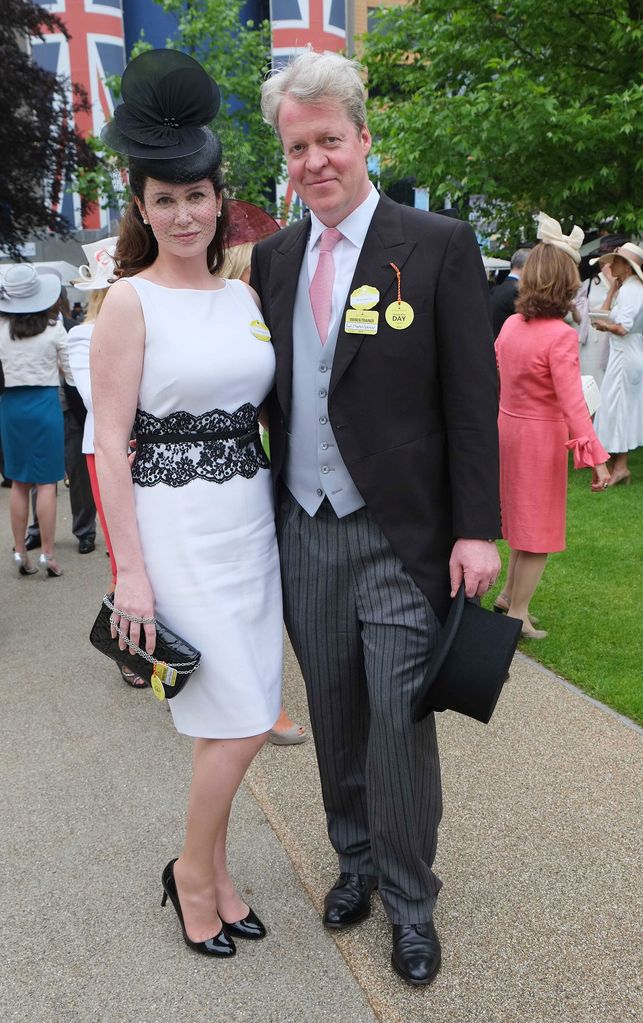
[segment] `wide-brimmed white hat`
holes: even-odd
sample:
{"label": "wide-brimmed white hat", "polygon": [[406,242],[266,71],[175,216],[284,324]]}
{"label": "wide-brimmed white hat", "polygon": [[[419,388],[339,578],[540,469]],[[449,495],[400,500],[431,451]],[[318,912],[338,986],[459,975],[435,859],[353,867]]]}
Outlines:
{"label": "wide-brimmed white hat", "polygon": [[54,270],[37,268],[28,263],[16,263],[0,269],[0,311],[7,313],[34,313],[50,309],[60,296],[62,285],[61,277]]}
{"label": "wide-brimmed white hat", "polygon": [[95,290],[108,288],[112,282],[115,268],[114,257],[117,237],[110,237],[94,243],[82,246],[87,258],[87,264],[81,265],[78,269],[80,279],[72,282],[72,286],[78,290],[83,291]]}
{"label": "wide-brimmed white hat", "polygon": [[618,256],[625,260],[632,268],[641,281],[643,281],[643,248],[631,242],[627,242],[612,252],[600,256],[590,260],[590,264],[600,263],[602,265],[613,262],[614,258]]}

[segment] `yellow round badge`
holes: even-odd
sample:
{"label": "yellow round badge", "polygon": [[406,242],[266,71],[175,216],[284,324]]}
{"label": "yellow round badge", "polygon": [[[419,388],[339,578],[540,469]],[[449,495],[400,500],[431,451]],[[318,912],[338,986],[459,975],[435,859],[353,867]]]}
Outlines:
{"label": "yellow round badge", "polygon": [[151,680],[151,687],[154,694],[157,699],[161,700],[165,700],[165,695],[164,688],[162,683],[156,674],[153,674]]}
{"label": "yellow round badge", "polygon": [[385,318],[388,325],[393,328],[399,330],[403,330],[410,326],[414,318],[414,310],[408,303],[395,301],[388,306],[385,312]]}
{"label": "yellow round badge", "polygon": [[350,303],[353,309],[368,310],[372,309],[380,300],[380,293],[374,286],[364,285],[353,291],[350,296]]}
{"label": "yellow round badge", "polygon": [[254,337],[261,341],[269,342],[271,339],[271,335],[267,326],[261,320],[254,320],[250,322],[250,330]]}

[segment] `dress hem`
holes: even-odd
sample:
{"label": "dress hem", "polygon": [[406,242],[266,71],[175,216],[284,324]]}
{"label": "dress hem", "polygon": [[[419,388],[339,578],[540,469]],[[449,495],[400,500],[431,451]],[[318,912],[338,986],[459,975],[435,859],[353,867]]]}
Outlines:
{"label": "dress hem", "polygon": [[247,726],[240,732],[236,731],[223,734],[203,734],[202,732],[188,731],[175,725],[177,733],[193,738],[212,739],[237,739],[254,737],[270,731],[278,719],[278,714],[272,723],[263,727],[259,726]]}

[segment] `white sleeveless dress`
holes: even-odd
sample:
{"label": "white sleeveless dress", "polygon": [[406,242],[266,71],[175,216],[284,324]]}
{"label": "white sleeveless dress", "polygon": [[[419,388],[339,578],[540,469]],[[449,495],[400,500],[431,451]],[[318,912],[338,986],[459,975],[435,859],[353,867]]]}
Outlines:
{"label": "white sleeveless dress", "polygon": [[[145,353],[135,428],[137,436],[169,436],[168,442],[140,441],[133,471],[136,513],[146,570],[155,596],[157,617],[202,652],[201,664],[182,692],[169,702],[176,727],[182,734],[210,738],[235,738],[256,735],[273,727],[280,710],[283,645],[281,589],[270,470],[258,439],[256,412],[273,384],[275,361],[272,344],[255,336],[250,325],[261,317],[248,289],[241,281],[226,281],[219,291],[172,289],[135,277],[126,279],[140,299],[146,327]],[[200,441],[194,437],[206,430],[212,438]]]}

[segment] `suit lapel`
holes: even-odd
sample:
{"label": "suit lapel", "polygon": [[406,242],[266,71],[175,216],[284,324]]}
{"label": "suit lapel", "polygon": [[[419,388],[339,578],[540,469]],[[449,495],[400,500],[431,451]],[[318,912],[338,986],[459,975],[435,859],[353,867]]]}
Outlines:
{"label": "suit lapel", "polygon": [[[379,289],[380,299],[377,308],[380,315],[379,330],[384,323],[384,311],[397,294],[397,277],[390,264],[394,263],[401,270],[415,246],[414,242],[404,241],[400,214],[396,203],[381,195],[366,236],[348,292],[346,304],[341,318],[330,384],[331,394],[363,343],[368,343],[368,335],[346,333],[344,329],[346,311],[350,306],[350,293],[360,286],[369,285]],[[404,279],[402,275],[402,297],[404,298]]]}
{"label": "suit lapel", "polygon": [[305,217],[287,231],[280,245],[272,251],[269,274],[270,288],[271,331],[276,358],[276,389],[279,403],[286,419],[289,415],[291,399],[293,353],[293,316],[298,280],[310,228],[310,217]]}

